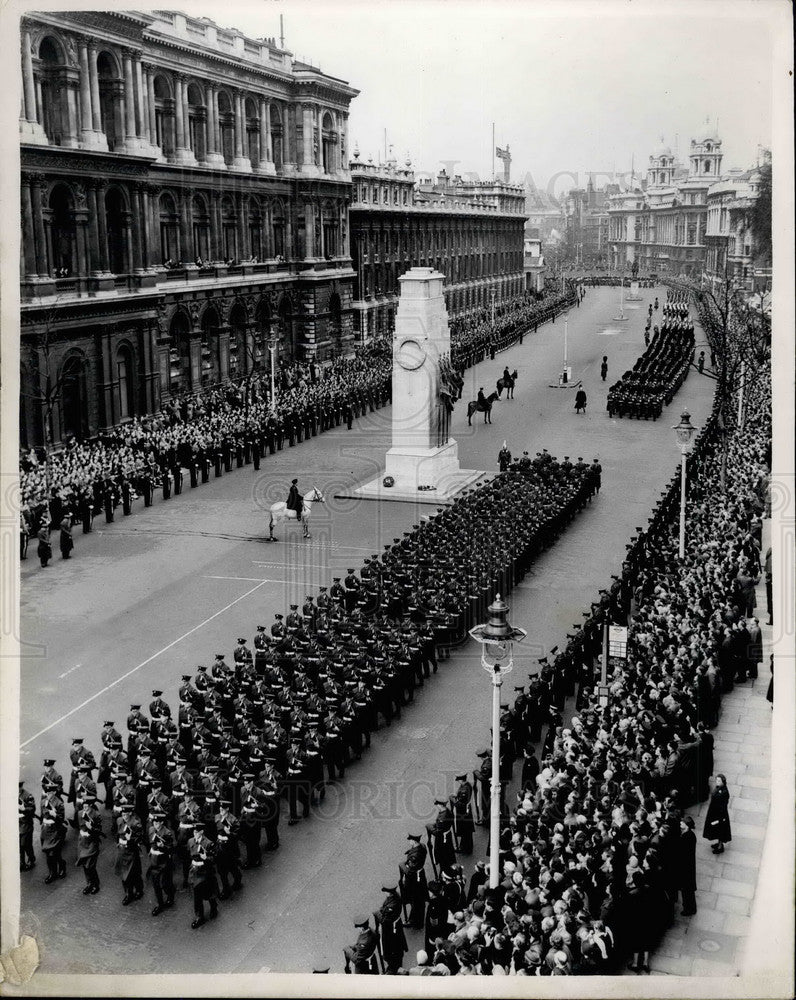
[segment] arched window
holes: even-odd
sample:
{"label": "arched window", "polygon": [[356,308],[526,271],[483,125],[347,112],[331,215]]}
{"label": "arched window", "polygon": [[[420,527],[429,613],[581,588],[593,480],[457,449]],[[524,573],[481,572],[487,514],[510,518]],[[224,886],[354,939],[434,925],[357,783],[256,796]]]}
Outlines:
{"label": "arched window", "polygon": [[238,257],[237,236],[237,214],[231,198],[226,196],[222,199],[221,206],[222,230],[223,259],[236,261]]}
{"label": "arched window", "polygon": [[271,137],[273,160],[276,172],[282,170],[283,156],[283,130],[281,112],[276,104],[271,104],[270,109],[270,121]]}
{"label": "arched window", "polygon": [[106,227],[108,244],[107,248],[110,271],[115,274],[123,274],[130,270],[127,258],[127,231],[126,206],[122,194],[118,188],[113,187],[108,190],[105,196]]}
{"label": "arched window", "polygon": [[257,198],[251,197],[248,202],[249,247],[251,256],[258,261],[262,261],[264,257],[263,234],[263,216],[260,204]]}
{"label": "arched window", "polygon": [[290,299],[285,294],[279,303],[278,312],[278,326],[279,358],[286,361],[295,361],[295,351],[292,316],[292,309]]}
{"label": "arched window", "polygon": [[322,161],[324,173],[333,173],[336,169],[336,152],[335,148],[336,140],[336,135],[334,129],[334,121],[331,114],[327,112],[323,115],[322,122]]}
{"label": "arched window", "polygon": [[284,206],[281,200],[277,199],[274,203],[272,224],[273,232],[273,249],[274,257],[286,257],[285,232],[285,221]]}
{"label": "arched window", "polygon": [[167,159],[173,157],[175,152],[175,128],[174,105],[169,81],[164,75],[156,75],[153,82],[155,108],[156,142]]}
{"label": "arched window", "polygon": [[72,196],[65,184],[56,184],[49,197],[51,240],[51,267],[57,272],[57,276],[73,276],[76,271],[75,263],[76,237]]}
{"label": "arched window", "polygon": [[167,193],[163,193],[160,198],[159,208],[161,256],[164,266],[169,260],[175,264],[179,262],[180,256],[178,245],[178,217],[175,202],[172,196]]}
{"label": "arched window", "polygon": [[340,296],[335,292],[330,296],[329,303],[329,335],[330,347],[335,354],[340,353],[342,349],[342,310]]}
{"label": "arched window", "polygon": [[251,352],[252,356],[252,367],[256,370],[262,369],[265,364],[267,343],[270,336],[271,310],[268,301],[263,299],[258,306],[255,316],[255,323],[251,332],[252,336]]}
{"label": "arched window", "polygon": [[210,219],[206,201],[202,195],[197,194],[193,196],[191,205],[193,229],[193,250],[194,258],[197,263],[201,260],[204,264],[208,261],[210,256],[209,244],[210,230]]}
{"label": "arched window", "polygon": [[135,375],[133,363],[133,354],[130,345],[124,344],[118,348],[116,359],[116,372],[118,384],[117,393],[117,414],[120,419],[126,419],[135,415]]}
{"label": "arched window", "polygon": [[41,112],[41,123],[51,144],[62,145],[69,134],[69,116],[66,85],[64,77],[65,63],[60,43],[50,37],[44,37],[39,47],[40,71],[39,75]]}
{"label": "arched window", "polygon": [[218,314],[214,307],[210,306],[205,311],[202,318],[201,331],[201,380],[203,385],[214,384],[220,380],[219,347],[219,319]]}
{"label": "arched window", "polygon": [[229,324],[230,328],[229,347],[229,377],[234,378],[246,374],[251,368],[247,342],[247,321],[245,309],[241,303],[236,303],[231,310]]}
{"label": "arched window", "polygon": [[339,239],[339,222],[336,207],[332,201],[323,206],[322,224],[324,256],[328,260],[340,256]]}
{"label": "arched window", "polygon": [[204,90],[195,82],[190,82],[187,87],[187,107],[190,148],[198,162],[206,160],[207,150],[207,110],[205,104]]}
{"label": "arched window", "polygon": [[190,345],[190,323],[187,315],[179,310],[172,318],[169,329],[170,343],[170,355],[169,388],[172,393],[192,388]]}
{"label": "arched window", "polygon": [[124,135],[121,113],[121,102],[123,91],[123,84],[117,60],[113,53],[106,51],[100,51],[97,56],[97,74],[100,98],[100,114],[102,125],[107,141],[109,151],[114,151],[122,143]]}
{"label": "arched window", "polygon": [[260,122],[256,103],[253,98],[247,97],[244,101],[244,133],[245,145],[244,154],[248,156],[253,165],[258,164],[264,157],[264,151],[260,145]]}
{"label": "arched window", "polygon": [[234,131],[235,117],[231,100],[228,94],[224,90],[218,92],[218,123],[221,141],[221,151],[227,165],[231,165],[234,158]]}
{"label": "arched window", "polygon": [[81,354],[73,353],[65,360],[61,372],[61,422],[62,438],[73,435],[80,441],[89,435],[88,411],[88,398],[86,376],[86,358]]}
{"label": "arched window", "polygon": [[708,173],[710,172],[710,161],[706,159],[704,162],[703,167],[703,173],[707,174]]}

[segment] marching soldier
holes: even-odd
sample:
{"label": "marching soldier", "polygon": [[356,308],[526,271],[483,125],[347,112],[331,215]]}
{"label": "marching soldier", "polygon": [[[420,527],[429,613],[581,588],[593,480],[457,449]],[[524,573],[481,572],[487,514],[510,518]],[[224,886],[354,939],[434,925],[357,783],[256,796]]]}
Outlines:
{"label": "marching soldier", "polygon": [[35,796],[24,788],[24,781],[19,781],[18,786],[19,847],[20,853],[20,871],[27,871],[35,867],[35,855],[33,845],[34,819],[36,814]]}
{"label": "marching soldier", "polygon": [[62,788],[45,778],[42,783],[43,792],[40,806],[41,828],[40,836],[41,848],[47,858],[48,874],[44,881],[48,885],[58,878],[63,878],[66,874],[66,863],[62,857],[62,850],[65,838],[66,825],[64,804],[62,800],[63,792]]}
{"label": "marching soldier", "polygon": [[215,849],[213,844],[204,834],[204,822],[194,824],[193,835],[188,844],[190,859],[189,883],[193,891],[193,899],[195,918],[191,924],[192,929],[196,929],[206,923],[204,908],[205,900],[209,903],[209,919],[215,919],[218,913],[217,900],[217,889],[215,865]]}
{"label": "marching soldier", "polygon": [[172,906],[174,901],[175,891],[173,880],[173,859],[176,844],[174,834],[165,821],[165,813],[161,808],[155,808],[152,812],[148,835],[150,860],[146,877],[151,879],[157,905],[152,910],[152,916],[158,916],[163,910]]}
{"label": "marching soldier", "polygon": [[[221,888],[220,899],[227,899],[232,892],[240,890],[242,886],[238,841],[240,824],[231,811],[231,799],[221,799],[219,805],[219,812],[215,819],[216,835],[216,854],[217,872]],[[230,875],[233,881],[231,887],[228,881]]]}
{"label": "marching soldier", "polygon": [[101,817],[99,811],[96,807],[96,796],[85,795],[82,801],[82,806],[79,818],[78,850],[76,866],[83,868],[86,884],[83,890],[83,895],[90,895],[97,894],[100,890],[100,882],[97,870],[97,862],[100,851],[100,842],[103,837]]}
{"label": "marching soldier", "polygon": [[141,834],[141,823],[134,811],[131,803],[126,803],[122,808],[121,817],[117,830],[117,854],[115,864],[115,873],[121,878],[124,894],[122,905],[126,906],[143,897],[143,884],[140,852]]}

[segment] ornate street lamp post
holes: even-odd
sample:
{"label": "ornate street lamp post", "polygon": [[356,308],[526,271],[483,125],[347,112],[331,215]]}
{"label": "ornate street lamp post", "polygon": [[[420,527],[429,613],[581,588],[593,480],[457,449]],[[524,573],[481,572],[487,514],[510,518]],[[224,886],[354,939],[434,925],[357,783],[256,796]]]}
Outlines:
{"label": "ornate street lamp post", "polygon": [[492,677],[493,692],[492,705],[492,754],[490,832],[490,887],[495,888],[499,882],[500,788],[500,693],[503,677],[513,669],[513,644],[526,638],[527,631],[511,626],[507,619],[509,607],[498,594],[488,609],[489,618],[486,624],[480,624],[469,630],[470,636],[482,646],[481,665]]}
{"label": "ornate street lamp post", "polygon": [[681,415],[680,423],[672,428],[675,432],[676,439],[681,451],[681,487],[680,510],[679,557],[683,561],[685,554],[685,521],[686,499],[686,458],[692,447],[694,438],[698,429],[691,424],[689,411],[684,410]]}

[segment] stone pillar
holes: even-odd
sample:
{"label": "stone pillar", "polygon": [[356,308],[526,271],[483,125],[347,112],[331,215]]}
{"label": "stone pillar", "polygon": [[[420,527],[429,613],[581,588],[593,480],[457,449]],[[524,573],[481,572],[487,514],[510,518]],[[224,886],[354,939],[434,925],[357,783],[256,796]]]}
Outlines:
{"label": "stone pillar", "polygon": [[100,271],[99,221],[98,220],[99,214],[96,183],[90,181],[87,186],[87,192],[89,211],[89,247],[90,269],[91,274],[95,274]]}
{"label": "stone pillar", "polygon": [[206,164],[224,168],[225,164],[220,143],[217,96],[217,89],[215,84],[209,83],[205,90],[205,98],[207,110],[207,147]]}
{"label": "stone pillar", "polygon": [[183,265],[189,264],[193,259],[191,233],[189,219],[189,205],[187,196],[184,192],[178,203],[179,219],[180,253],[180,257]]}
{"label": "stone pillar", "polygon": [[142,66],[140,53],[136,53],[134,61],[135,73],[135,85],[137,100],[138,122],[138,134],[148,145],[150,142],[149,116],[145,97]]}
{"label": "stone pillar", "polygon": [[131,144],[135,148],[136,129],[135,100],[132,58],[132,53],[127,49],[123,54],[124,99],[125,105],[125,142]]}
{"label": "stone pillar", "polygon": [[[265,163],[269,163],[273,164],[273,155],[271,131],[270,102],[262,98],[260,105],[261,136],[263,139],[263,147]],[[261,163],[261,169],[265,164]]]}
{"label": "stone pillar", "polygon": [[78,42],[80,73],[79,87],[81,120],[81,137],[85,145],[91,145],[93,138],[93,125],[91,101],[89,70],[89,60],[86,40],[80,38]]}
{"label": "stone pillar", "polygon": [[76,148],[80,145],[79,132],[78,90],[79,86],[79,74],[77,70],[66,69],[63,79],[63,85],[65,94],[64,109],[66,113],[66,118],[64,132],[62,136],[61,145],[65,147]]}
{"label": "stone pillar", "polygon": [[[98,54],[96,44],[89,39],[88,49],[89,85],[90,89],[92,116],[92,128],[97,133],[104,133],[101,112],[101,104],[98,75],[97,60]],[[104,147],[107,148],[107,142]]]}
{"label": "stone pillar", "polygon": [[175,148],[178,158],[180,153],[184,151],[183,147],[184,133],[184,122],[183,117],[184,113],[183,102],[183,78],[181,74],[176,74],[174,82],[175,100]]}
{"label": "stone pillar", "polygon": [[97,215],[99,243],[99,270],[104,273],[109,272],[108,246],[107,224],[105,206],[105,182],[99,181],[96,187]]}
{"label": "stone pillar", "polygon": [[23,25],[22,34],[22,60],[24,115],[24,119],[20,119],[19,128],[22,141],[31,144],[48,144],[48,139],[39,120],[39,110],[42,101],[37,100],[37,82],[34,77],[31,42],[31,33],[29,28]]}
{"label": "stone pillar", "polygon": [[22,246],[24,265],[24,277],[35,277],[37,273],[36,248],[34,233],[34,219],[31,189],[32,181],[30,176],[22,174],[21,183],[22,205]]}
{"label": "stone pillar", "polygon": [[304,206],[305,230],[305,236],[304,259],[314,259],[315,238],[314,226],[315,216],[313,202],[307,201]]}
{"label": "stone pillar", "polygon": [[234,158],[230,169],[240,172],[250,173],[252,168],[250,159],[245,155],[243,146],[244,120],[244,99],[241,91],[236,91],[234,97],[235,101],[234,124]]}
{"label": "stone pillar", "polygon": [[154,85],[154,75],[152,67],[146,66],[144,69],[144,77],[146,109],[149,117],[149,136],[150,142],[153,147],[158,148],[156,116]]}
{"label": "stone pillar", "polygon": [[313,151],[313,112],[309,105],[302,106],[303,132],[303,173],[313,173],[314,162]]}
{"label": "stone pillar", "polygon": [[79,277],[87,277],[89,273],[88,232],[87,234],[88,212],[85,208],[73,211],[73,218],[75,225],[75,238],[77,262],[77,273]]}
{"label": "stone pillar", "polygon": [[143,251],[142,256],[142,265],[143,269],[150,270],[153,262],[153,253],[151,219],[151,208],[149,198],[149,188],[147,184],[140,184],[138,192],[139,196]]}

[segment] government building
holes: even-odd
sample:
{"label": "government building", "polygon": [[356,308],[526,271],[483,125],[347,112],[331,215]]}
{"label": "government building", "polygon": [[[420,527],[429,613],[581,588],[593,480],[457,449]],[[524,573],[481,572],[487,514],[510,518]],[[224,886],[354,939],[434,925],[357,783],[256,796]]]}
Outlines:
{"label": "government building", "polygon": [[445,275],[444,294],[449,315],[454,318],[467,310],[500,302],[524,291],[524,264],[525,188],[501,180],[475,181],[449,176],[443,168],[435,177],[416,177],[408,158],[402,168],[392,157],[383,164],[363,163],[356,151],[350,164],[352,187],[351,218],[351,251],[355,276],[353,323],[356,341],[363,344],[392,332],[400,291],[398,278],[413,266],[431,266]]}
{"label": "government building", "polygon": [[157,408],[172,396],[238,379],[268,363],[268,340],[277,341],[279,359],[324,359],[353,347],[354,274],[349,253],[349,202],[351,191],[347,127],[349,104],[359,91],[295,58],[271,38],[255,39],[179,12],[95,12],[31,13],[22,20],[21,193],[21,439],[23,446],[86,436]]}

